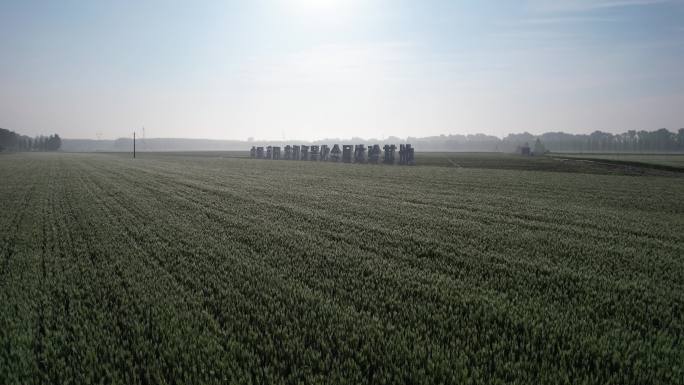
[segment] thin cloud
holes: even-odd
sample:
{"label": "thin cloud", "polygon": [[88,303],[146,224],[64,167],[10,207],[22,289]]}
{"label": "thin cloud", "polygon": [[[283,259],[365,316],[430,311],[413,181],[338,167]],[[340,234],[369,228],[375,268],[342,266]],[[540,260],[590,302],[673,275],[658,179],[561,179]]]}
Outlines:
{"label": "thin cloud", "polygon": [[647,6],[658,5],[668,3],[672,3],[672,0],[622,0],[620,1],[612,1],[598,2],[592,5],[590,8],[607,8],[626,7],[643,6]]}
{"label": "thin cloud", "polygon": [[604,9],[612,9],[630,7],[645,7],[669,4],[675,4],[675,0],[590,0],[579,0],[545,1],[536,1],[532,2],[532,9],[537,11],[544,12],[560,13],[567,12],[586,12]]}
{"label": "thin cloud", "polygon": [[513,25],[545,25],[568,24],[596,23],[613,22],[621,21],[620,19],[613,17],[591,17],[569,16],[567,17],[557,16],[555,17],[538,17],[522,19],[510,24]]}
{"label": "thin cloud", "polygon": [[413,46],[410,42],[382,42],[380,43],[346,44],[329,44],[312,47],[308,49],[287,54],[252,58],[246,62],[241,70],[241,74],[245,80],[252,81],[264,85],[287,85],[344,84],[403,78],[407,63],[411,63]]}

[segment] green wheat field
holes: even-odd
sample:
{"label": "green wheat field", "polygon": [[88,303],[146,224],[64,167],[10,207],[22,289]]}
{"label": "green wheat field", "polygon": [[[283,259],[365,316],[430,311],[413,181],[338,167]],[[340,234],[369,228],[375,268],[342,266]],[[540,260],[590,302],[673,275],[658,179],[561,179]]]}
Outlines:
{"label": "green wheat field", "polygon": [[0,383],[151,384],[309,384],[313,383],[436,384],[684,384],[684,173],[682,157],[649,161],[647,154],[626,162],[608,157],[574,159],[570,156],[533,158],[496,154],[416,154],[416,167],[253,160],[229,153],[143,153],[133,160],[129,154],[22,154],[0,155]]}

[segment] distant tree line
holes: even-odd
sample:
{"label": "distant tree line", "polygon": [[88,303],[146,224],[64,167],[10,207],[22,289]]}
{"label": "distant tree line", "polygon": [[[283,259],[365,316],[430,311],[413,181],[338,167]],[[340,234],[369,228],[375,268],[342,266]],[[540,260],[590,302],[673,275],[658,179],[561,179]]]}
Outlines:
{"label": "distant tree line", "polygon": [[[665,129],[660,129],[655,131],[635,130],[614,134],[598,131],[588,134],[569,134],[561,132],[550,132],[538,135],[528,133],[510,134],[503,138],[484,134],[466,135],[445,135],[426,137],[420,137],[373,139],[353,137],[349,139],[329,138],[314,141],[298,140],[221,140],[173,138],[149,138],[137,141],[138,150],[143,151],[245,151],[254,146],[285,146],[289,144],[319,145],[328,144],[350,145],[363,144],[391,144],[410,143],[418,151],[453,151],[514,152],[527,143],[532,150],[536,150],[538,138],[546,150],[553,152],[684,152],[684,128],[674,132]],[[64,139],[62,149],[69,152],[112,151],[132,151],[132,138],[120,138],[112,140]]]}
{"label": "distant tree line", "polygon": [[568,134],[560,132],[551,132],[536,136],[525,134],[509,135],[502,141],[511,143],[525,141],[529,141],[530,145],[537,137],[549,151],[556,152],[684,152],[684,128],[680,129],[675,133],[663,128],[655,131],[640,131],[632,130],[619,134],[612,134],[599,131],[595,131],[590,134]]}
{"label": "distant tree line", "polygon": [[6,129],[0,128],[0,151],[11,151],[15,152],[28,151],[58,151],[62,145],[62,141],[58,134],[47,136],[42,135],[32,138],[25,135],[20,135],[12,131]]}
{"label": "distant tree line", "polygon": [[547,150],[554,152],[684,152],[684,128],[680,129],[676,133],[663,128],[655,131],[640,131],[632,130],[619,134],[613,134],[595,130],[592,134],[571,134],[560,132],[550,132],[539,135],[534,135],[526,132],[521,134],[510,134],[502,139],[492,136],[480,134],[472,135],[447,135],[419,138],[410,137],[406,139],[406,143],[412,143],[417,150],[472,151],[486,151],[515,152],[518,147],[525,144],[532,146],[539,140]]}

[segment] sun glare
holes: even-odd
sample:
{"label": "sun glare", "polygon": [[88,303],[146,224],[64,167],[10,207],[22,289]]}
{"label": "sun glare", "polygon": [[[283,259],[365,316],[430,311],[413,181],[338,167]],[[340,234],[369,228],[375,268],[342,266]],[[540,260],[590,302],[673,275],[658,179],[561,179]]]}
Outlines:
{"label": "sun glare", "polygon": [[324,11],[331,10],[343,4],[345,0],[291,0],[295,7],[304,10]]}
{"label": "sun glare", "polygon": [[285,0],[287,3],[290,10],[302,16],[321,19],[321,21],[325,20],[328,21],[342,19],[352,15],[360,2],[357,0]]}

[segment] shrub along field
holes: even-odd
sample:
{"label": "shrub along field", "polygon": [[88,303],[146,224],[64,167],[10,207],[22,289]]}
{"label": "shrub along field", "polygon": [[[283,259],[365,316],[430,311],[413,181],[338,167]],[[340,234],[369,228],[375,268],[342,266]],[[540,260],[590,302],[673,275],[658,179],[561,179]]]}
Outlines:
{"label": "shrub along field", "polygon": [[616,164],[628,164],[648,166],[665,166],[661,169],[670,169],[684,172],[684,154],[680,153],[676,154],[656,154],[614,153],[596,154],[592,153],[576,154],[564,153],[556,155],[563,158],[570,159],[576,158],[579,159],[593,160],[603,162],[607,161]]}
{"label": "shrub along field", "polygon": [[676,384],[684,382],[684,181],[680,173],[620,175],[619,169],[606,173],[588,169],[536,171],[532,164],[494,168],[483,154],[484,167],[402,167],[257,160],[172,154],[143,154],[137,159],[108,154],[18,154],[0,156],[0,378],[2,383],[198,383],[365,383]]}
{"label": "shrub along field", "polygon": [[[672,173],[684,173],[684,154],[608,154],[590,153],[582,154],[560,153],[551,154],[541,157],[527,157],[509,153],[497,152],[418,152],[416,156],[417,166],[435,166],[461,168],[476,168],[545,171],[583,173],[629,175],[672,175]],[[249,151],[215,151],[191,152],[170,152],[143,153],[145,157],[208,157],[231,158],[249,158]],[[121,155],[121,153],[111,153]]]}

